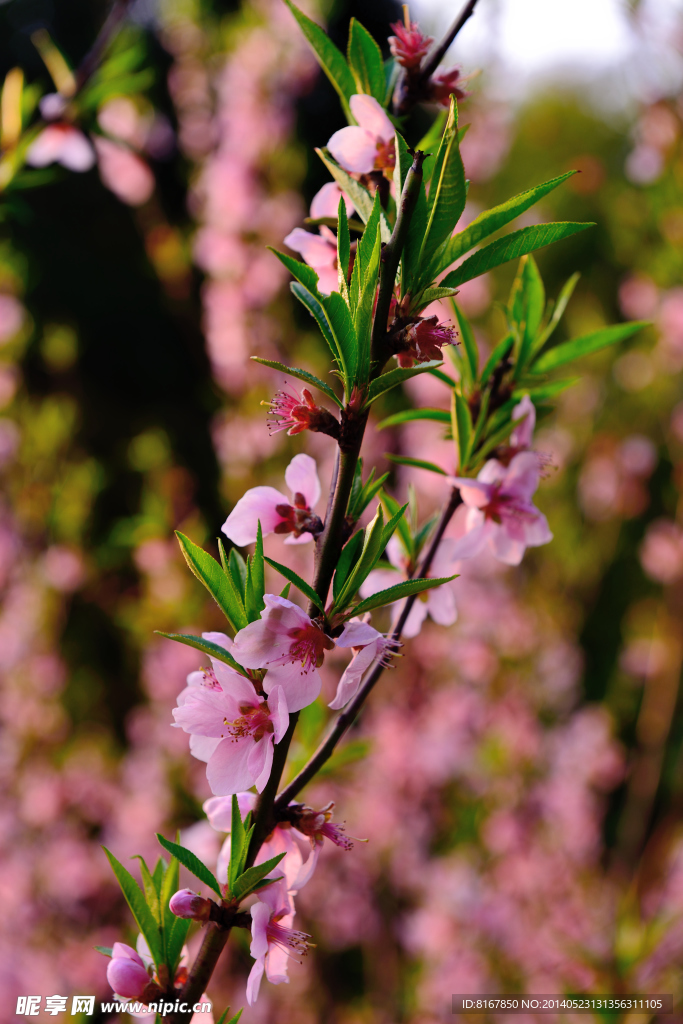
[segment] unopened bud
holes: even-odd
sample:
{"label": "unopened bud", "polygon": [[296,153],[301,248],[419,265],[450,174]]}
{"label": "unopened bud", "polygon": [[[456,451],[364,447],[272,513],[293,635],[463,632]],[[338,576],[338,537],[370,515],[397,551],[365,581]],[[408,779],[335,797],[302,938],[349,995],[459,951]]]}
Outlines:
{"label": "unopened bud", "polygon": [[122,943],[115,943],[112,952],[112,958],[107,968],[107,980],[116,994],[127,999],[140,1000],[150,983],[150,976],[142,960],[135,950]]}
{"label": "unopened bud", "polygon": [[191,919],[205,921],[209,919],[212,904],[210,900],[204,898],[188,889],[184,889],[175,893],[170,899],[169,906],[172,913],[181,918]]}

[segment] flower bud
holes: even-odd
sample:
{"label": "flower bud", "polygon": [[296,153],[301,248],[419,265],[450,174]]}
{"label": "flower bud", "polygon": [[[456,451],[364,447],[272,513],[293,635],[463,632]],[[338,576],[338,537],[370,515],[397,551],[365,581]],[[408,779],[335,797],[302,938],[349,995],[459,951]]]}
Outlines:
{"label": "flower bud", "polygon": [[107,979],[114,992],[123,998],[137,1000],[141,999],[150,982],[150,977],[141,958],[134,949],[122,943],[115,943],[112,952],[112,958],[107,968]]}
{"label": "flower bud", "polygon": [[204,921],[209,919],[212,904],[210,900],[204,898],[188,889],[184,889],[175,893],[170,899],[169,906],[172,913],[181,918],[192,919]]}

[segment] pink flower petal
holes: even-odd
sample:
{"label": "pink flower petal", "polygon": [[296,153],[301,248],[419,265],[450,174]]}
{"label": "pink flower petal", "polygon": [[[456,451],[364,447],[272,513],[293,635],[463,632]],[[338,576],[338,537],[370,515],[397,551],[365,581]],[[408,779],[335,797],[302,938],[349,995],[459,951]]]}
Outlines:
{"label": "pink flower petal", "polygon": [[267,593],[264,597],[266,607],[260,619],[251,623],[237,633],[233,644],[232,653],[236,660],[246,668],[263,668],[287,655],[291,646],[291,638],[289,634],[291,630],[310,627],[311,621],[304,611],[287,599]]}
{"label": "pink flower petal", "polygon": [[359,688],[364,674],[374,661],[376,654],[377,646],[376,642],[368,644],[355,654],[340,679],[334,699],[328,706],[335,711],[344,707],[355,695]]}
{"label": "pink flower petal", "polygon": [[438,624],[444,626],[449,626],[456,622],[458,616],[454,593],[450,584],[446,584],[427,592],[427,606],[429,614],[432,620]]}
{"label": "pink flower petal", "polygon": [[512,411],[512,421],[522,420],[521,424],[513,430],[510,437],[510,445],[517,448],[528,448],[531,446],[536,420],[536,412],[534,404],[528,395],[524,395],[521,401]]}
{"label": "pink flower petal", "polygon": [[249,768],[249,756],[254,746],[253,740],[249,738],[241,739],[228,738],[221,741],[207,764],[207,779],[212,792],[217,795],[227,795],[247,789],[254,785],[255,778]]}
{"label": "pink flower petal", "polygon": [[252,744],[247,763],[248,769],[254,780],[254,785],[260,794],[263,790],[270,775],[273,759],[273,735],[267,735],[257,742]]}
{"label": "pink flower petal", "polygon": [[268,949],[267,926],[270,920],[271,910],[267,904],[259,899],[251,908],[252,924],[252,940],[250,948],[251,956],[257,959],[265,957]]}
{"label": "pink flower petal", "polygon": [[270,694],[276,687],[281,687],[286,697],[286,705],[290,713],[300,710],[312,703],[319,695],[321,688],[321,678],[316,668],[305,673],[298,662],[270,667],[263,683],[266,693]]}
{"label": "pink flower petal", "polygon": [[322,293],[328,295],[335,291],[339,291],[339,281],[337,268],[333,266],[331,267],[316,267],[319,276],[318,285],[318,290]]}
{"label": "pink flower petal", "polygon": [[254,1004],[258,997],[261,981],[264,973],[265,967],[263,959],[257,959],[253,965],[247,980],[246,995],[247,1001],[250,1006]]}
{"label": "pink flower petal", "polygon": [[365,598],[369,597],[401,582],[402,578],[399,573],[388,569],[378,569],[371,572],[361,586],[359,592],[361,597]]}
{"label": "pink flower petal", "polygon": [[290,462],[285,472],[285,481],[293,496],[298,492],[303,495],[309,508],[313,509],[319,500],[321,492],[321,487],[317,472],[317,466],[315,460],[307,454],[298,454]]}
{"label": "pink flower petal", "polygon": [[261,486],[248,490],[238,502],[221,529],[233,543],[241,547],[256,541],[257,533],[257,526],[260,519],[263,537],[269,534],[285,519],[276,511],[277,505],[289,505],[289,499],[283,494],[270,486]]}
{"label": "pink flower petal", "polygon": [[347,195],[343,194],[340,188],[336,182],[327,182],[313,198],[310,208],[310,217],[316,219],[326,217],[330,217],[337,218],[340,198],[344,195],[345,205],[347,216],[351,216],[354,211],[354,207]]}
{"label": "pink flower petal", "polygon": [[511,461],[504,481],[501,488],[501,494],[517,497],[529,501],[538,486],[540,476],[538,458],[533,452],[523,452],[516,455]]}
{"label": "pink flower petal", "polygon": [[402,635],[408,639],[412,638],[418,635],[427,616],[428,610],[426,603],[418,599],[414,603],[404,627]]}
{"label": "pink flower petal", "polygon": [[[267,701],[270,712],[274,730],[274,742],[277,743],[282,739],[286,732],[289,725],[289,709],[284,688],[281,685],[275,684],[269,688]],[[270,675],[278,670],[270,670],[268,675]]]}
{"label": "pink flower petal", "polygon": [[350,126],[336,131],[328,142],[328,149],[338,163],[348,171],[355,173],[370,173],[374,168],[377,151],[377,139],[375,135],[361,127]]}
{"label": "pink flower petal", "polygon": [[360,647],[368,645],[381,638],[382,634],[367,623],[357,620],[352,620],[347,622],[342,633],[335,641],[338,647]]}
{"label": "pink flower petal", "polygon": [[374,97],[364,94],[352,95],[349,102],[351,111],[359,126],[371,133],[374,137],[386,142],[394,139],[395,129],[381,104]]}
{"label": "pink flower petal", "polygon": [[208,737],[195,734],[191,734],[189,740],[190,753],[197,759],[207,763],[215,751],[217,747],[222,741],[219,737]]}
{"label": "pink flower petal", "polygon": [[309,265],[315,269],[334,266],[337,256],[336,246],[332,245],[329,240],[321,235],[310,232],[300,228],[296,228],[285,237],[284,241],[287,246],[300,254]]}
{"label": "pink flower petal", "polygon": [[238,703],[230,694],[220,691],[199,687],[194,689],[182,706],[174,708],[172,713],[177,724],[186,731],[197,735],[221,738],[225,731],[224,720],[232,721],[240,715]]}

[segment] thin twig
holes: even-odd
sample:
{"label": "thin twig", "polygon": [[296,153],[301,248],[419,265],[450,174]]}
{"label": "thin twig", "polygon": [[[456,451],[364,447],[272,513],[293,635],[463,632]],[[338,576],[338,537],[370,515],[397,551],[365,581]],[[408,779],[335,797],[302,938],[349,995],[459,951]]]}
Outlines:
{"label": "thin twig", "polygon": [[457,36],[474,12],[478,0],[468,0],[464,7],[442,40],[428,55],[424,64],[420,69],[418,82],[424,82],[435,72],[441,61]]}
{"label": "thin twig", "polygon": [[[340,713],[331,731],[307,764],[277,798],[274,807],[276,813],[281,812],[309,781],[313,778],[328,759],[343,736],[356,717],[362,706],[384,671],[385,665],[378,661],[356,696],[344,711]],[[426,554],[417,571],[421,578],[428,573],[446,529],[462,499],[458,490],[454,488],[447,503],[442,512],[438,525]],[[412,594],[407,600],[403,610],[391,635],[391,639],[395,640],[399,639],[417,596]]]}
{"label": "thin twig", "polygon": [[76,72],[76,81],[77,89],[80,90],[93,74],[99,65],[102,56],[112,38],[128,11],[132,0],[116,0],[111,9],[91,49],[85,56]]}

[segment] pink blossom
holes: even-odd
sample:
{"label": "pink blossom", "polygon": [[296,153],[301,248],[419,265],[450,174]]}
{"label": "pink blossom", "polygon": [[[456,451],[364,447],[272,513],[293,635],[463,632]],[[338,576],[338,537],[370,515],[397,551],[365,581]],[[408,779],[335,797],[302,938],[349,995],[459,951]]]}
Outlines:
{"label": "pink blossom", "polygon": [[321,293],[328,294],[338,290],[337,249],[337,240],[333,232],[328,227],[321,225],[319,235],[301,228],[295,228],[285,237],[284,241],[287,246],[300,254],[303,258],[318,274],[318,286]]}
{"label": "pink blossom", "polygon": [[512,411],[512,421],[521,421],[518,426],[514,428],[510,436],[510,443],[512,447],[521,450],[530,449],[536,422],[536,413],[534,404],[528,395],[524,395],[520,402]]}
{"label": "pink blossom", "polygon": [[133,948],[123,943],[115,942],[112,948],[112,957],[107,968],[107,980],[118,997],[122,1000],[138,1000],[142,998],[145,991],[151,980],[142,958]]}
{"label": "pink blossom", "polygon": [[[305,862],[298,844],[295,840],[295,831],[288,822],[280,822],[261,846],[255,862],[256,866],[263,863],[282,853],[286,854],[277,867],[277,875],[282,875],[284,879],[283,883],[290,897],[300,890],[309,880],[317,864],[317,855],[315,851],[309,855]],[[212,797],[204,803],[203,808],[212,827],[218,831],[229,833],[217,858],[217,877],[221,883],[225,883],[231,851],[231,830],[232,802],[230,797]],[[237,794],[238,804],[242,818],[256,807],[256,794],[246,792]]]}
{"label": "pink blossom", "polygon": [[[273,684],[269,687],[267,699],[258,693],[252,682],[216,659],[212,659],[212,669],[204,672],[193,672],[188,677],[188,687],[178,696],[178,706],[172,710],[176,725],[191,735],[190,748],[193,755],[207,763],[207,778],[212,791],[220,796],[255,787],[261,792],[269,776],[273,755],[273,745],[281,740],[288,727],[289,717],[284,687]],[[228,647],[230,642],[223,634],[208,633],[204,637]]]}
{"label": "pink blossom", "polygon": [[456,557],[463,558],[475,556],[487,545],[498,560],[510,565],[519,565],[527,547],[545,544],[553,539],[546,518],[531,502],[531,497],[537,488],[539,480],[538,458],[532,452],[521,452],[513,457],[507,468],[495,459],[487,460],[476,480],[465,478],[450,478],[452,483],[459,488],[463,501],[468,508],[465,535],[457,542]]}
{"label": "pink blossom", "polygon": [[256,903],[251,907],[252,921],[252,940],[250,951],[255,960],[247,982],[247,1000],[250,1006],[256,1001],[264,971],[271,984],[288,983],[288,961],[296,953],[302,956],[306,954],[311,946],[309,934],[291,929],[294,917],[286,891],[282,886],[276,883],[262,890]]}
{"label": "pink blossom", "polygon": [[397,642],[387,637],[360,619],[353,619],[346,624],[342,633],[335,641],[338,647],[353,647],[353,659],[345,670],[339,682],[335,698],[328,706],[335,710],[343,708],[357,693],[364,673],[377,660],[387,665],[397,646]]}
{"label": "pink blossom", "polygon": [[285,471],[285,480],[292,493],[290,499],[270,486],[260,486],[248,490],[238,502],[221,529],[235,545],[244,546],[256,540],[258,524],[260,520],[263,537],[273,533],[292,534],[284,543],[301,543],[311,540],[311,529],[317,519],[312,513],[312,509],[319,500],[321,491],[315,460],[303,453],[295,456]]}
{"label": "pink blossom", "polygon": [[191,890],[186,888],[178,891],[170,897],[169,906],[172,913],[177,916],[183,918],[205,921],[209,919],[211,907],[211,901],[204,898]]}
{"label": "pink blossom", "polygon": [[[452,582],[427,591],[415,601],[402,631],[404,638],[417,637],[428,614],[434,622],[444,626],[452,625],[457,619],[457,610]],[[453,575],[457,568],[455,561],[459,556],[456,550],[457,542],[450,538],[445,538],[440,543],[427,576],[434,578],[441,578]],[[361,597],[369,597],[400,582],[395,571],[388,569],[377,569],[370,573],[360,590]],[[406,579],[409,569],[408,560],[398,539],[394,535],[388,543],[386,552],[392,566]],[[404,600],[396,606],[392,622],[397,621],[404,606]]]}
{"label": "pink blossom", "polygon": [[395,163],[394,128],[384,109],[374,97],[362,94],[355,94],[350,99],[349,104],[357,125],[343,128],[333,134],[328,143],[328,149],[341,166],[352,173],[367,174],[375,170],[383,171],[392,169]]}
{"label": "pink blossom", "polygon": [[104,185],[126,204],[135,207],[142,205],[150,199],[155,187],[154,175],[145,161],[125,145],[97,135],[94,140],[98,157],[100,176]]}
{"label": "pink blossom", "polygon": [[389,26],[395,34],[388,37],[391,52],[399,64],[410,69],[419,67],[422,59],[427,53],[434,39],[421,33],[417,23],[411,21],[408,26],[399,21]]}
{"label": "pink blossom", "polygon": [[286,429],[288,436],[293,436],[307,429],[316,432],[325,433],[336,438],[339,436],[339,421],[326,409],[317,405],[311,393],[307,388],[303,388],[301,394],[289,385],[289,392],[282,390],[276,393],[272,401],[264,404],[269,405],[273,418],[267,422],[272,434]]}
{"label": "pink blossom", "polygon": [[462,75],[460,67],[455,67],[449,70],[433,76],[430,80],[426,99],[436,102],[448,107],[450,103],[450,96],[454,96],[459,100],[463,99],[470,95],[467,91],[462,88]]}
{"label": "pink blossom", "polygon": [[336,182],[327,182],[316,194],[311,201],[310,210],[310,218],[317,219],[325,217],[337,218],[340,199],[343,195],[347,216],[348,218],[354,213],[354,207],[347,194],[342,191]]}
{"label": "pink blossom", "polygon": [[84,172],[90,169],[95,163],[95,153],[91,144],[84,134],[72,126],[64,123],[57,123],[49,125],[36,137],[27,150],[26,161],[30,166],[43,167],[56,162],[70,170]]}
{"label": "pink blossom", "polygon": [[11,339],[20,331],[25,319],[25,310],[22,304],[15,296],[5,293],[0,293],[0,346]]}
{"label": "pink blossom", "polygon": [[421,319],[407,329],[406,347],[398,353],[398,362],[401,367],[412,367],[415,362],[419,363],[442,359],[442,346],[452,344],[457,331],[438,322],[438,317],[435,315],[429,318]]}
{"label": "pink blossom", "polygon": [[288,710],[293,713],[313,702],[320,692],[321,680],[317,669],[323,663],[324,651],[334,649],[334,641],[294,603],[282,597],[267,594],[263,597],[266,606],[259,619],[238,632],[233,643],[232,654],[246,668],[268,668],[263,686],[268,694],[273,686],[281,686],[285,691]]}
{"label": "pink blossom", "polygon": [[351,838],[345,835],[345,825],[330,821],[334,807],[334,802],[330,802],[319,811],[305,806],[297,819],[296,829],[308,838],[315,852],[322,847],[324,839],[328,839],[336,845],[348,851],[354,847]]}

